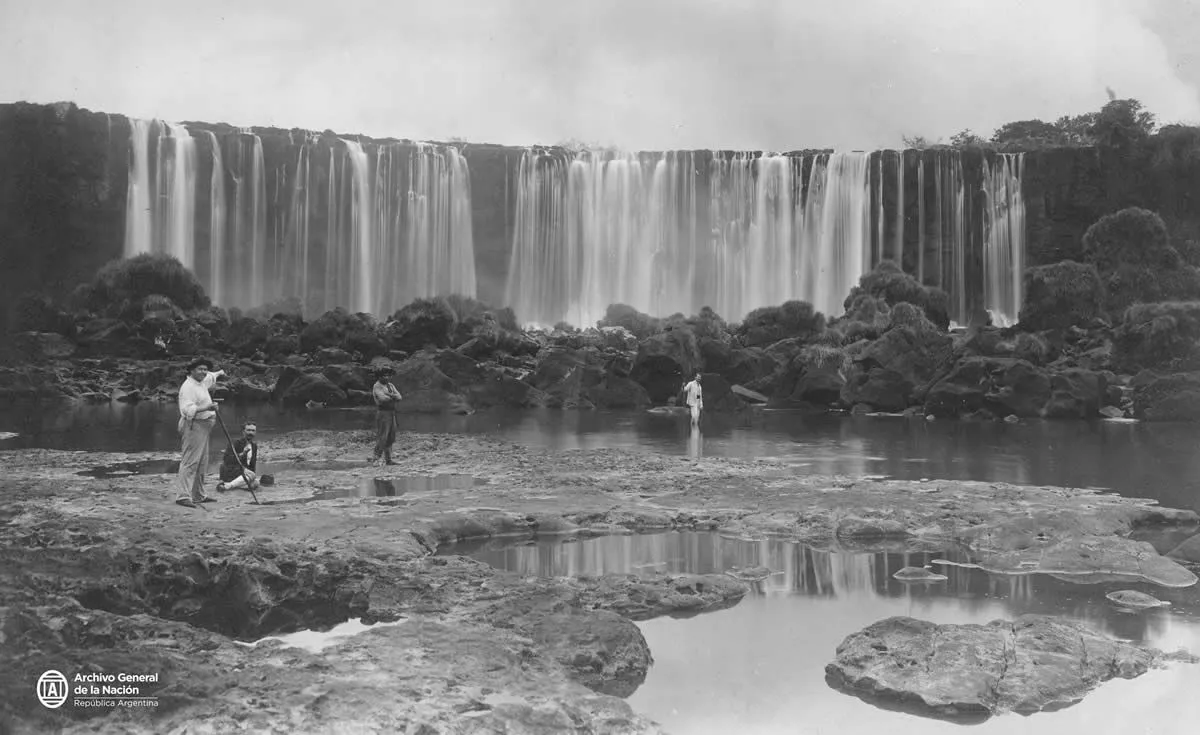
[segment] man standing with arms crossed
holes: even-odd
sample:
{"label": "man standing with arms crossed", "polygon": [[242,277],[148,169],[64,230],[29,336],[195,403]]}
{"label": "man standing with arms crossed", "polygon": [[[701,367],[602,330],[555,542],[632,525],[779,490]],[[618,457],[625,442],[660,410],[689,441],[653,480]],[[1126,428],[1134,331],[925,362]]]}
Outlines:
{"label": "man standing with arms crossed", "polygon": [[195,508],[197,503],[215,502],[215,498],[206,495],[203,488],[205,472],[207,468],[211,433],[216,421],[217,404],[211,398],[209,390],[223,374],[223,370],[211,372],[212,362],[199,357],[188,365],[188,376],[180,387],[178,401],[180,416],[177,428],[182,440],[181,460],[176,483],[177,489],[176,503],[182,506]]}
{"label": "man standing with arms crossed", "polygon": [[396,407],[402,396],[388,378],[395,373],[393,369],[388,367],[381,367],[376,372],[377,380],[372,389],[373,398],[377,407],[376,420],[376,433],[377,437],[374,453],[375,462],[390,465],[394,464],[391,455],[391,448],[396,438],[396,424],[395,413]]}

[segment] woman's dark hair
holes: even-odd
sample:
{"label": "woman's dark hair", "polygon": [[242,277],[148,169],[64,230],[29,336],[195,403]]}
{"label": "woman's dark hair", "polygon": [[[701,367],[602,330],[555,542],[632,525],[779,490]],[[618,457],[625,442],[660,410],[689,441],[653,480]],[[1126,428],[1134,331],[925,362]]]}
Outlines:
{"label": "woman's dark hair", "polygon": [[213,367],[213,362],[206,358],[197,358],[188,363],[187,370],[189,373],[202,365],[206,367],[211,371]]}

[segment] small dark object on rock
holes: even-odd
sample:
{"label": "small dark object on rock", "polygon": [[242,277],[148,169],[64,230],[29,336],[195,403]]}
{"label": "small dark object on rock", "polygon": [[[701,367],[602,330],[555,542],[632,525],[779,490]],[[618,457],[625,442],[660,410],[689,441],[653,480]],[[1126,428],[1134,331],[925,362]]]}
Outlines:
{"label": "small dark object on rock", "polygon": [[275,481],[273,475],[269,474],[264,474],[259,478],[260,486],[273,486]]}

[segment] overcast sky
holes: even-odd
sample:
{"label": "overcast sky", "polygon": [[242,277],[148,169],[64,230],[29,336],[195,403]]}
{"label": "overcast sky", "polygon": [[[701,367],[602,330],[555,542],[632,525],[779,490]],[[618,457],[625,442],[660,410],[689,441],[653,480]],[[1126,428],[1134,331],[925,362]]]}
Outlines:
{"label": "overcast sky", "polygon": [[340,133],[441,140],[451,138],[519,145],[574,140],[632,148],[861,149],[896,146],[904,134],[946,138],[965,127],[986,135],[1003,122],[1095,111],[1107,101],[1105,88],[1140,100],[1164,121],[1200,122],[1200,0],[428,0],[206,0],[192,4],[142,0],[0,0],[0,102],[70,100],[90,109],[141,117],[334,130]]}

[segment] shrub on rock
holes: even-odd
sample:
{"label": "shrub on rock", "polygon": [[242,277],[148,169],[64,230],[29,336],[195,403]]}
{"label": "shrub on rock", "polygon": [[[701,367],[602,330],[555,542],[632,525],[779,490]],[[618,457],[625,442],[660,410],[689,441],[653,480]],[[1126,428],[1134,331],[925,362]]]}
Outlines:
{"label": "shrub on rock", "polygon": [[42,294],[27,292],[18,298],[14,306],[15,322],[13,326],[17,332],[30,332],[53,333],[69,337],[73,336],[76,330],[74,319],[55,305],[52,300]]}
{"label": "shrub on rock", "polygon": [[1133,413],[1136,418],[1148,421],[1200,421],[1200,372],[1189,372],[1166,375],[1140,375],[1134,384],[1133,399]]}
{"label": "shrub on rock", "polygon": [[[428,347],[438,349],[450,347],[458,322],[458,316],[446,300],[438,298],[423,298],[415,300],[396,312],[384,329],[384,337],[389,349],[413,353]],[[460,308],[466,310],[469,305],[459,304]]]}
{"label": "shrub on rock", "polygon": [[599,328],[617,326],[624,327],[641,340],[648,338],[663,331],[663,321],[645,314],[626,304],[611,304],[607,307],[605,316],[596,324]]}
{"label": "shrub on rock", "polygon": [[941,289],[923,286],[915,277],[905,273],[894,261],[884,259],[873,270],[860,278],[859,285],[854,287],[844,301],[843,307],[849,312],[858,297],[866,295],[881,299],[891,307],[901,303],[908,303],[918,307],[924,311],[926,318],[940,329],[945,330],[949,325],[949,296]]}
{"label": "shrub on rock", "polygon": [[96,313],[117,316],[139,311],[144,299],[152,295],[162,295],[187,313],[208,308],[211,303],[203,288],[192,272],[188,270],[174,257],[160,254],[143,254],[131,258],[111,261],[100,269],[86,289],[79,292],[86,302],[83,306]]}
{"label": "shrub on rock", "polygon": [[750,312],[736,330],[736,334],[744,346],[751,347],[768,345],[789,338],[797,338],[806,342],[816,340],[825,330],[825,316],[816,310],[808,302],[792,300],[777,306],[761,307]]}
{"label": "shrub on rock", "polygon": [[1091,226],[1083,236],[1084,260],[1096,266],[1105,286],[1105,308],[1114,316],[1132,304],[1200,298],[1200,270],[1186,262],[1171,244],[1166,225],[1158,214],[1149,210],[1132,207],[1103,217]]}
{"label": "shrub on rock", "polygon": [[[891,322],[890,314],[891,309],[884,299],[866,294],[860,294],[854,298],[845,314],[834,322],[834,331],[841,335],[842,343],[849,344],[863,339],[870,340],[876,339],[887,329]],[[818,338],[824,341],[832,338],[827,333]]]}
{"label": "shrub on rock", "polygon": [[1104,216],[1088,228],[1083,237],[1083,248],[1086,261],[1094,265],[1101,273],[1111,272],[1121,265],[1146,266],[1164,266],[1174,252],[1170,247],[1167,229],[1164,222],[1157,213],[1142,208],[1132,207]]}
{"label": "shrub on rock", "polygon": [[308,353],[324,347],[338,347],[351,352],[360,352],[366,360],[386,353],[387,348],[379,336],[372,316],[362,313],[352,314],[339,306],[332,311],[327,312],[305,326],[299,337],[301,351]]}
{"label": "shrub on rock", "polygon": [[664,328],[671,328],[681,326],[688,326],[699,340],[711,340],[726,343],[730,341],[730,334],[728,326],[724,320],[709,307],[705,306],[701,310],[699,314],[688,317],[678,314],[668,317],[665,321]]}
{"label": "shrub on rock", "polygon": [[1096,266],[1067,260],[1058,263],[1026,269],[1024,277],[1025,298],[1019,317],[1019,328],[1029,331],[1038,331],[1054,329],[1066,329],[1074,325],[1089,323],[1103,313],[1105,290]]}
{"label": "shrub on rock", "polygon": [[1126,369],[1131,371],[1143,368],[1154,368],[1183,371],[1200,369],[1200,301],[1136,304],[1127,309],[1114,337],[1117,361]]}

